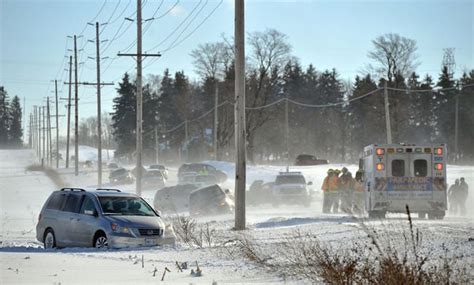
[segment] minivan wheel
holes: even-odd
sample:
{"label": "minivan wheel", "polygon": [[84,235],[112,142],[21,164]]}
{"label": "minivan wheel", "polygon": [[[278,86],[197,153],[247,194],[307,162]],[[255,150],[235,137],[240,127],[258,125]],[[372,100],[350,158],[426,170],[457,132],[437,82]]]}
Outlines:
{"label": "minivan wheel", "polygon": [[56,243],[55,236],[53,230],[49,229],[45,232],[44,243],[44,247],[45,249],[49,249],[56,248]]}
{"label": "minivan wheel", "polygon": [[106,235],[102,233],[98,234],[94,242],[94,247],[97,248],[107,248],[108,246],[108,241]]}

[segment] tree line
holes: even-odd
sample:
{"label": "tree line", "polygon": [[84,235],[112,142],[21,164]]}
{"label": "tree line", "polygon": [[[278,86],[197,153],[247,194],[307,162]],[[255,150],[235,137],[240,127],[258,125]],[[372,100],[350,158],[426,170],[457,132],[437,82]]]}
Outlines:
{"label": "tree line", "polygon": [[19,96],[14,96],[10,101],[7,92],[4,86],[0,86],[0,148],[18,148],[23,146],[23,142],[22,139],[23,135],[22,124],[22,110]]}
{"label": "tree line", "polygon": [[[367,54],[371,62],[364,73],[355,77],[353,82],[347,82],[341,79],[336,68],[329,70],[317,70],[313,64],[303,67],[293,54],[287,36],[277,30],[269,29],[263,32],[255,32],[248,35],[246,82],[247,152],[249,160],[255,163],[261,162],[293,160],[298,154],[306,153],[336,161],[356,161],[363,147],[370,143],[386,143],[384,97],[383,88],[387,86],[393,142],[418,143],[447,143],[452,154],[454,149],[456,97],[458,101],[458,161],[474,161],[474,115],[471,110],[474,105],[474,87],[462,87],[474,83],[474,70],[465,73],[456,80],[446,65],[441,68],[437,79],[416,73],[417,62],[415,41],[396,34],[383,35],[373,40],[373,50]],[[234,146],[234,115],[233,111],[234,89],[234,55],[231,41],[224,38],[221,42],[201,44],[190,53],[199,81],[192,81],[182,70],[171,74],[168,69],[161,75],[148,75],[143,90],[143,148],[147,157],[153,157],[158,143],[161,157],[170,160],[178,158],[189,161],[212,158],[233,160]],[[113,135],[117,144],[116,155],[133,159],[135,147],[136,108],[136,88],[134,78],[125,73],[117,89],[117,96],[114,100],[112,120]],[[218,101],[217,154],[212,153],[214,122],[212,109]],[[288,100],[288,117],[289,131],[288,148],[286,137],[285,100]],[[286,99],[266,108],[260,108],[281,99]]]}

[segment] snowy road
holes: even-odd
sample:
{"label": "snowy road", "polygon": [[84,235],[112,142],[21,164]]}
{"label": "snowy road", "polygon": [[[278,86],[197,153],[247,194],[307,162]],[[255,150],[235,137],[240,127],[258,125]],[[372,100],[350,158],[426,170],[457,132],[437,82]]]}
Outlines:
{"label": "snowy road", "polygon": [[[218,250],[206,247],[199,249],[182,246],[171,248],[102,251],[93,249],[67,249],[48,251],[43,250],[35,237],[35,227],[38,215],[45,200],[55,187],[42,173],[32,172],[25,172],[25,167],[34,162],[33,152],[28,150],[0,150],[0,202],[1,208],[0,225],[0,284],[23,283],[71,284],[75,283],[146,284],[157,283],[161,278],[164,268],[168,267],[171,271],[165,279],[169,284],[210,283],[241,283],[284,282],[277,276],[273,276],[258,269],[254,265],[238,259],[231,259],[220,255]],[[269,205],[261,207],[249,207],[247,211],[248,234],[263,244],[273,244],[297,231],[310,232],[333,245],[344,247],[365,234],[361,229],[361,221],[345,215],[321,215],[320,199],[317,195],[311,208],[293,206],[273,208]],[[449,249],[450,254],[462,256],[460,261],[473,264],[474,243],[468,239],[474,237],[473,202],[472,194],[469,201],[469,217],[448,217],[440,221],[414,220],[415,226],[423,232],[427,252],[442,253],[443,246]],[[397,232],[407,226],[406,215],[390,215],[389,219],[382,221],[364,221],[367,226],[387,232]],[[249,170],[249,180],[260,179],[268,180],[282,167],[266,166],[252,166]],[[225,236],[234,234],[230,229],[233,223],[233,216],[224,216],[203,219],[199,222],[211,222],[218,225],[219,234]],[[474,186],[474,167],[449,166],[448,171],[449,182],[460,176],[465,176],[468,183]],[[175,261],[193,263],[197,261],[203,270],[203,277],[191,277],[188,272],[177,272]],[[70,174],[62,175],[65,180],[77,186],[93,185],[96,178],[95,173],[83,173],[78,179]],[[321,183],[326,167],[304,167],[299,169],[318,187]],[[155,191],[145,191],[144,196],[150,200],[153,196]],[[231,172],[232,168],[222,163],[220,169]],[[134,186],[126,186],[125,190],[132,191]],[[143,269],[141,260],[142,256],[144,260]]]}

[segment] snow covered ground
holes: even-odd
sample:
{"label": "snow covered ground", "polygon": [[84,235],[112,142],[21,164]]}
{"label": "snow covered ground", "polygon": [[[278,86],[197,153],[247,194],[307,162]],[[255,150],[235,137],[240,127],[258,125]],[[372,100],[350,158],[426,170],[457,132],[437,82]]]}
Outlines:
{"label": "snow covered ground", "polygon": [[[262,271],[253,264],[239,259],[223,256],[220,249],[210,247],[196,248],[185,245],[161,248],[124,250],[101,250],[76,248],[45,251],[35,237],[35,228],[39,212],[48,195],[57,188],[42,172],[25,172],[25,167],[35,162],[34,152],[27,150],[0,150],[0,284],[20,283],[75,284],[79,283],[94,284],[154,284],[158,283],[166,266],[170,271],[166,275],[164,284],[210,284],[215,280],[217,284],[228,283],[282,283],[286,281],[276,275]],[[326,215],[321,213],[320,186],[328,168],[340,168],[344,165],[321,166],[292,167],[291,170],[302,171],[308,181],[314,182],[315,200],[310,208],[294,206],[280,207],[276,209],[270,206],[248,207],[247,212],[248,234],[263,244],[272,244],[298,230],[311,232],[335,246],[346,246],[361,236],[360,222],[346,215]],[[427,252],[441,253],[443,246],[449,249],[450,254],[462,256],[459,261],[471,265],[474,255],[473,242],[468,240],[474,236],[474,199],[472,189],[468,204],[469,213],[468,217],[448,216],[442,221],[414,220],[415,225],[423,232]],[[248,185],[258,179],[270,182],[279,171],[284,171],[284,166],[248,166]],[[83,187],[96,185],[97,177],[95,172],[82,170],[79,176],[75,177],[71,170],[60,170],[62,178],[73,186]],[[394,231],[406,225],[405,215],[390,215],[389,219],[382,221],[366,221],[367,225],[381,230]],[[233,215],[198,219],[199,222],[208,222],[216,226],[219,235],[230,236],[235,233],[230,230],[233,224]],[[474,166],[448,166],[448,182],[452,183],[455,179],[464,176],[468,184],[474,187]],[[194,269],[196,261],[204,272],[202,277],[194,277],[189,274],[190,270],[178,272],[175,261],[189,263]],[[230,179],[225,186],[233,189],[233,165],[229,163],[210,161],[211,164],[228,173]],[[155,191],[144,191],[143,196],[152,203]],[[171,169],[169,184],[175,183],[176,169]],[[122,190],[134,192],[133,185],[124,185]],[[351,171],[355,174],[356,165],[345,165]],[[94,161],[93,155],[87,157]],[[104,171],[104,180],[108,179]],[[142,255],[144,262],[142,268]]]}

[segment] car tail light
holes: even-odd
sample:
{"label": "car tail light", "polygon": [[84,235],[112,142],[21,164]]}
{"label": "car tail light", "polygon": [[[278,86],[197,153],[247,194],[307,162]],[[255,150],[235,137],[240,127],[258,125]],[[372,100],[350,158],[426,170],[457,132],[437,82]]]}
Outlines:
{"label": "car tail light", "polygon": [[376,150],[376,154],[379,155],[383,155],[385,153],[385,149],[381,148],[377,148]]}
{"label": "car tail light", "polygon": [[114,223],[113,224],[112,222],[111,227],[114,232],[117,231],[118,227],[118,224]]}
{"label": "car tail light", "polygon": [[443,170],[443,164],[441,163],[435,163],[435,170],[436,170],[440,171]]}
{"label": "car tail light", "polygon": [[383,171],[384,169],[384,164],[382,163],[377,163],[376,166],[377,171]]}
{"label": "car tail light", "polygon": [[435,148],[435,154],[438,155],[443,155],[443,148]]}

